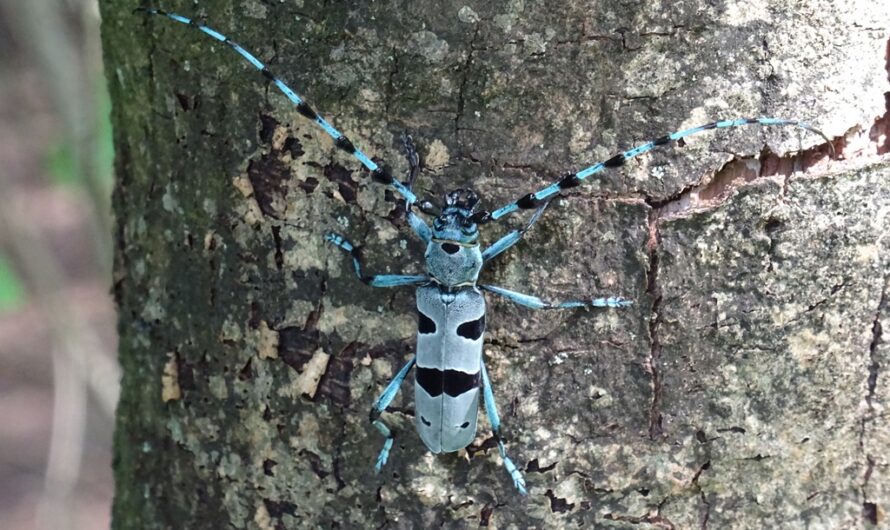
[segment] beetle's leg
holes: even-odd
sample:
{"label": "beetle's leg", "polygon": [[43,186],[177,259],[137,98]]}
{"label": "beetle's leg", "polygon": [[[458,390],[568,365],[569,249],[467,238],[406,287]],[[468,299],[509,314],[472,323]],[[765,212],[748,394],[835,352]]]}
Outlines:
{"label": "beetle's leg", "polygon": [[549,200],[540,205],[530,219],[524,228],[511,231],[483,251],[482,256],[484,263],[507,250],[521,240],[527,231],[535,224],[549,204]]}
{"label": "beetle's leg", "polygon": [[393,275],[389,274],[377,275],[364,275],[362,270],[360,249],[338,234],[329,233],[325,235],[325,240],[334,244],[351,255],[353,262],[356,275],[361,281],[373,287],[392,287],[414,285],[425,283],[430,279],[425,275]]}
{"label": "beetle's leg", "polygon": [[506,469],[510,475],[515,487],[522,495],[526,495],[525,482],[521,473],[514,463],[507,455],[504,443],[500,433],[500,419],[498,414],[490,381],[483,360],[481,366],[483,393],[484,402],[487,415],[491,424],[494,436],[497,441],[499,453]]}
{"label": "beetle's leg", "polygon": [[[401,138],[409,168],[408,175],[404,186],[409,190],[413,192],[413,186],[420,170],[420,160],[412,138],[406,131],[402,134]],[[406,217],[407,221],[415,233],[422,239],[424,243],[429,243],[432,237],[432,233],[430,228],[424,220],[414,212],[412,201],[406,201]],[[425,200],[419,200],[418,203],[422,209],[429,203]]]}
{"label": "beetle's leg", "polygon": [[572,300],[560,302],[553,302],[545,301],[536,296],[525,294],[494,286],[488,285],[480,285],[479,287],[486,291],[500,295],[520,305],[533,309],[566,309],[584,307],[599,307],[618,308],[632,305],[633,301],[618,297],[595,298],[586,300]]}
{"label": "beetle's leg", "polygon": [[415,363],[416,358],[414,356],[396,375],[390,382],[383,392],[374,403],[370,412],[370,420],[376,429],[387,438],[386,439],[375,463],[375,471],[378,473],[387,461],[393,443],[395,432],[386,425],[383,421],[379,419],[381,414],[385,411],[397,394],[403,381]]}

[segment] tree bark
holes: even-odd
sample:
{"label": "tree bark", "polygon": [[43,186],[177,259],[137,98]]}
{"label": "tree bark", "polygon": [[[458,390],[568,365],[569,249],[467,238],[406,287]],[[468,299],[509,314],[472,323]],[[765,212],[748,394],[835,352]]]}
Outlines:
{"label": "tree bark", "polygon": [[[229,48],[170,20],[131,13],[133,3],[104,0],[103,35],[117,150],[115,293],[120,312],[120,358],[124,375],[115,433],[115,528],[294,528],[547,527],[676,528],[885,527],[890,498],[888,347],[890,203],[886,102],[889,5],[884,1],[761,0],[702,2],[372,2],[171,1],[159,7],[200,18],[250,49],[355,142],[404,174],[398,134],[410,130],[427,165],[418,186],[426,196],[471,185],[490,209],[649,138],[721,118],[762,115],[805,119],[829,134],[846,159],[829,163],[822,139],[787,128],[752,128],[704,135],[598,175],[587,186],[556,201],[525,240],[483,272],[483,281],[553,299],[617,294],[635,300],[632,309],[531,312],[490,296],[486,356],[511,453],[529,482],[528,499],[519,498],[503,470],[486,422],[467,453],[429,455],[413,431],[413,389],[406,383],[387,418],[399,433],[388,466],[376,476],[372,465],[383,440],[366,419],[371,403],[413,350],[415,326],[412,290],[375,290],[356,281],[347,256],[323,242],[325,231],[339,231],[363,246],[372,272],[420,273],[423,249],[402,221],[404,208]],[[508,228],[488,225],[482,236],[489,243]]]}

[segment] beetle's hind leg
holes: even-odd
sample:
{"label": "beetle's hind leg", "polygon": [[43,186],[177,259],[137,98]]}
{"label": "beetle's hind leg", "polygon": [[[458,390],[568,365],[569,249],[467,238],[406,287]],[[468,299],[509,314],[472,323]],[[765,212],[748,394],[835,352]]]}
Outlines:
{"label": "beetle's hind leg", "polygon": [[370,421],[378,431],[386,437],[384,444],[377,458],[375,465],[375,472],[379,472],[386,463],[394,440],[394,431],[387,426],[380,418],[381,414],[386,410],[399,391],[401,385],[415,363],[417,358],[413,357],[396,375],[390,382],[383,392],[374,403],[370,412]]}
{"label": "beetle's hind leg", "polygon": [[500,418],[499,418],[491,384],[483,361],[481,367],[484,403],[487,415],[491,424],[494,436],[497,441],[499,453],[506,469],[510,475],[515,487],[522,495],[526,495],[525,482],[521,472],[507,455],[505,446],[500,434]]}

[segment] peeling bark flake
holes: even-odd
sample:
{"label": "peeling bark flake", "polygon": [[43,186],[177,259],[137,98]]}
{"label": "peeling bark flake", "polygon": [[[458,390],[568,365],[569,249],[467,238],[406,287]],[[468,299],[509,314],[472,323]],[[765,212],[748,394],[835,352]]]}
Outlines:
{"label": "peeling bark flake", "polygon": [[299,394],[307,395],[311,398],[315,397],[319,382],[326,371],[330,356],[322,350],[318,349],[304,366],[302,371],[296,381],[296,388]]}
{"label": "peeling bark flake", "polygon": [[163,373],[161,379],[162,388],[161,393],[161,398],[163,402],[178,400],[181,398],[181,390],[179,385],[178,366],[178,359],[175,352],[169,353],[170,359],[165,363]]}

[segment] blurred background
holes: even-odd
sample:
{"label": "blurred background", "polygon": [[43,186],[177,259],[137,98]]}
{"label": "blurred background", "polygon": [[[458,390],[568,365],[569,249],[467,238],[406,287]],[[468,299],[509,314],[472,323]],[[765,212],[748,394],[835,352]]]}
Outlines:
{"label": "blurred background", "polygon": [[114,308],[110,294],[111,230],[110,198],[113,154],[109,117],[110,105],[102,72],[97,0],[0,0],[0,529],[109,528],[112,491],[111,452],[114,407],[119,392]]}

